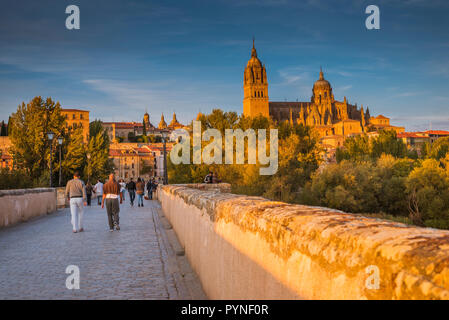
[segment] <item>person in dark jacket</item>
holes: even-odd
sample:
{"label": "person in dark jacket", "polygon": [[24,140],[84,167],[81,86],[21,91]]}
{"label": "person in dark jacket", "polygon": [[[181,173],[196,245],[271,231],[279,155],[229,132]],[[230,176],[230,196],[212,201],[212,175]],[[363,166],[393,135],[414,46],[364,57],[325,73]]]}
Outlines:
{"label": "person in dark jacket", "polygon": [[212,180],[213,178],[213,173],[211,172],[209,172],[206,176],[204,180],[204,183],[209,184],[213,182]]}
{"label": "person in dark jacket", "polygon": [[89,182],[88,182],[85,188],[86,188],[87,205],[90,206],[91,206],[91,200],[93,191],[93,187],[91,183]]}
{"label": "person in dark jacket", "polygon": [[127,188],[130,198],[131,205],[132,207],[135,199],[136,191],[136,185],[132,177],[127,185]]}
{"label": "person in dark jacket", "polygon": [[152,200],[152,196],[153,186],[152,179],[150,179],[147,183],[146,185],[148,197],[151,201]]}

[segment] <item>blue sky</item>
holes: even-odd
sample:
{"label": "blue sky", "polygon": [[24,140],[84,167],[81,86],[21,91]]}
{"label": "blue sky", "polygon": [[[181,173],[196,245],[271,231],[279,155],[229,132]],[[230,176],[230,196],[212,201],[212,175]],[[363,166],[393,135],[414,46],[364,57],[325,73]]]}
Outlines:
{"label": "blue sky", "polygon": [[[141,121],[146,108],[154,125],[158,124],[162,111],[169,120],[174,110],[181,122],[187,123],[200,111],[204,113],[216,108],[242,112],[242,83],[243,71],[249,58],[254,34],[259,57],[267,67],[270,101],[309,101],[313,83],[318,77],[320,64],[333,87],[335,98],[341,101],[345,95],[350,102],[369,107],[372,115],[383,114],[392,118],[392,124],[405,126],[408,131],[428,129],[449,129],[449,2],[444,0],[333,0],[275,0],[157,1],[115,0],[67,1],[63,0],[9,1],[2,0],[0,15],[0,121],[16,110],[18,104],[39,95],[59,101],[63,107],[89,109],[91,119],[99,118],[105,121]],[[381,13],[381,29],[368,31],[365,27],[365,7],[370,4],[379,5]],[[65,7],[71,4],[79,5],[81,13],[81,30],[65,29]]]}

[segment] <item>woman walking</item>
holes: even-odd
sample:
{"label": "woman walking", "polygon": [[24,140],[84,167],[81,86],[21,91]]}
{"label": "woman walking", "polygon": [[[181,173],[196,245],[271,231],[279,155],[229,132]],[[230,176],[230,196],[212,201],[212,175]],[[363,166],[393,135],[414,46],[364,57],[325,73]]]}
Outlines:
{"label": "woman walking", "polygon": [[123,201],[125,201],[125,194],[126,188],[126,184],[122,178],[119,183],[121,187],[120,191],[122,194]]}
{"label": "woman walking", "polygon": [[136,187],[136,191],[138,198],[138,207],[144,207],[143,200],[145,188],[145,185],[141,178],[139,177],[137,181]]}

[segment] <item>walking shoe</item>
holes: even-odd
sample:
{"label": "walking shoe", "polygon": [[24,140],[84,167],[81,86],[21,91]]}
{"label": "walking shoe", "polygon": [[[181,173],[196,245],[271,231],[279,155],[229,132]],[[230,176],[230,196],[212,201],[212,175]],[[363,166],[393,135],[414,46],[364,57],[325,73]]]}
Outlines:
{"label": "walking shoe", "polygon": [[118,232],[120,230],[120,226],[118,225],[116,225],[115,228]]}
{"label": "walking shoe", "polygon": [[77,233],[77,231],[76,230],[72,230],[73,233]]}
{"label": "walking shoe", "polygon": [[85,230],[82,228],[80,228],[79,232],[83,232]]}
{"label": "walking shoe", "polygon": [[142,207],[144,207],[143,203],[141,206]]}
{"label": "walking shoe", "polygon": [[112,232],[115,230],[111,229],[108,231]]}

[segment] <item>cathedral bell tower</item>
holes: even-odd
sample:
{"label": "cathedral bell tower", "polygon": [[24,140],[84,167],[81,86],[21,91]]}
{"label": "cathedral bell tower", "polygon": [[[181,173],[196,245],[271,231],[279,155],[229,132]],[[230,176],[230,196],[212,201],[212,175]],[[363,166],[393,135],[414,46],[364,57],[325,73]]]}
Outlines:
{"label": "cathedral bell tower", "polygon": [[266,71],[265,67],[258,58],[253,39],[253,45],[250,59],[248,62],[244,72],[244,86],[243,113],[245,116],[254,117],[260,115],[262,115],[268,118],[269,116],[269,110],[268,87]]}

